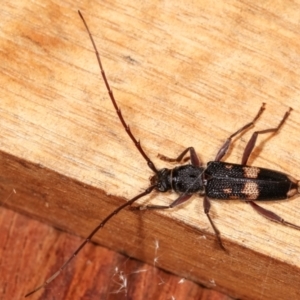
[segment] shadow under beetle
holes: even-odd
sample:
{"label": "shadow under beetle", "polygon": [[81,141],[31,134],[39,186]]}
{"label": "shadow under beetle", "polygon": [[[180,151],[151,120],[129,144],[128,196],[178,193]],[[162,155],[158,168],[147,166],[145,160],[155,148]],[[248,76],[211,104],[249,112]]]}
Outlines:
{"label": "shadow under beetle", "polygon": [[276,133],[284,123],[288,117],[292,109],[288,110],[277,127],[254,132],[247,144],[243,154],[241,164],[235,164],[223,162],[221,160],[228,150],[233,138],[247,129],[253,126],[256,121],[261,115],[266,107],[264,102],[254,119],[231,135],[227,139],[218,152],[214,161],[208,162],[206,169],[197,156],[194,148],[190,147],[186,149],[176,158],[169,158],[162,155],[158,155],[161,160],[171,162],[185,162],[190,159],[191,163],[178,166],[172,169],[165,168],[158,170],[142,148],[139,141],[135,138],[125,121],[115,99],[102,66],[101,60],[94,41],[89,29],[80,11],[78,11],[91,40],[95,52],[102,76],[110,98],[122,125],[140,153],[146,161],[149,168],[155,173],[150,179],[151,185],[142,193],[123,204],[106,217],[91,233],[67,261],[62,265],[60,269],[44,282],[44,283],[24,296],[27,297],[44,287],[54,280],[65,268],[70,262],[101,228],[115,215],[127,206],[131,206],[134,202],[150,193],[154,190],[161,192],[166,192],[172,190],[179,194],[179,197],[169,205],[157,205],[135,206],[131,209],[141,210],[152,209],[167,209],[175,207],[189,200],[193,194],[198,193],[204,198],[203,204],[205,213],[215,233],[218,243],[223,250],[225,250],[224,246],[220,237],[220,233],[213,221],[209,213],[210,209],[210,198],[224,200],[241,199],[251,205],[254,210],[263,216],[276,222],[293,227],[300,230],[300,226],[288,222],[284,220],[278,215],[271,211],[261,207],[253,201],[264,200],[280,200],[289,198],[300,193],[300,182],[291,176],[284,173],[264,168],[247,166],[248,159],[256,143],[258,135],[268,133]]}

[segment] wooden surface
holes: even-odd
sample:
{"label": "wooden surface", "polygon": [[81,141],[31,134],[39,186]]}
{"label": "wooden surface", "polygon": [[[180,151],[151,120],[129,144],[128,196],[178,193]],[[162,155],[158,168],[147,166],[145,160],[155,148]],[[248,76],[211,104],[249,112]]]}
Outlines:
{"label": "wooden surface", "polygon": [[[29,299],[84,299],[88,300],[99,299],[113,300],[134,299],[162,299],[230,300],[231,298],[218,292],[201,287],[194,283],[156,268],[154,260],[152,266],[93,244],[89,244],[78,259],[68,268],[62,278],[49,286],[38,294],[34,295]],[[49,226],[9,210],[0,208],[1,240],[6,245],[0,249],[0,299],[22,299],[29,287],[39,281],[42,276],[46,276],[49,269],[58,268],[63,260],[69,255],[69,249],[75,247],[80,242],[79,238],[54,229]]]}
{"label": "wooden surface", "polygon": [[[151,173],[120,125],[105,90],[91,45],[77,12],[80,8],[90,27],[102,56],[107,75],[125,117],[136,137],[141,139],[144,149],[159,168],[166,165],[155,156],[159,153],[174,157],[188,146],[194,146],[204,162],[212,160],[227,136],[253,118],[263,101],[267,103],[267,110],[256,124],[256,128],[263,129],[276,126],[289,106],[294,109],[279,135],[261,137],[249,163],[282,171],[297,177],[300,167],[299,145],[300,111],[299,99],[300,65],[300,44],[299,35],[300,1],[288,2],[277,1],[260,3],[237,1],[215,4],[205,1],[171,3],[155,1],[147,4],[128,1],[71,2],[44,1],[42,7],[35,2],[3,2],[0,14],[1,34],[0,55],[1,95],[0,118],[0,196],[3,200],[14,188],[17,193],[2,205],[57,227],[84,237],[112,210],[148,187]],[[300,232],[271,222],[254,213],[249,206],[239,201],[212,201],[212,216],[221,232],[228,253],[219,250],[202,207],[202,199],[196,196],[188,203],[170,212],[134,212],[126,210],[115,217],[95,239],[96,242],[151,264],[159,241],[159,267],[208,286],[213,282],[216,289],[244,299],[299,299]],[[300,201],[292,200],[262,205],[277,212],[285,219],[299,225],[300,215]],[[237,163],[250,136],[250,131],[237,139],[225,160]],[[42,262],[34,256],[29,258],[39,271],[43,270],[38,281],[32,279],[29,288],[36,286],[55,271],[52,267],[44,271]],[[153,195],[143,200],[153,203],[170,203],[176,194]],[[24,233],[28,239],[34,239],[36,229]],[[36,241],[41,248],[47,241],[47,236]],[[14,247],[23,248],[16,239]],[[75,245],[68,249],[69,255],[74,251]],[[82,281],[87,282],[88,278],[82,276]]]}

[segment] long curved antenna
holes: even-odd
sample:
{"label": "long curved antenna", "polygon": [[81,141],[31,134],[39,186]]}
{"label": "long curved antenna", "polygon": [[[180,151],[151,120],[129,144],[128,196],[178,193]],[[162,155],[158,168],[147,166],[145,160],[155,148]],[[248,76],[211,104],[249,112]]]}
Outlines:
{"label": "long curved antenna", "polygon": [[44,282],[44,283],[25,295],[25,297],[27,297],[31,295],[42,288],[43,288],[53,281],[66,267],[77,255],[81,250],[101,228],[103,228],[106,223],[115,215],[120,211],[126,207],[131,205],[137,200],[152,192],[152,191],[156,186],[157,185],[153,185],[148,188],[142,193],[136,196],[123,204],[116,209],[103,220],[89,235],[85,240],[76,250],[68,260],[61,266],[57,272],[56,272]]}
{"label": "long curved antenna", "polygon": [[85,20],[80,11],[78,10],[79,15],[83,22],[89,35],[91,41],[95,52],[100,69],[101,73],[101,75],[104,81],[110,98],[116,111],[119,118],[125,130],[130,138],[134,143],[136,147],[141,154],[144,158],[146,160],[147,164],[152,171],[157,174],[158,172],[154,164],[146,154],[142,148],[140,144],[140,141],[136,140],[136,139],[132,133],[129,126],[125,121],[123,117],[120,109],[118,106],[105,74],[100,57],[100,56],[93,38],[91,33]]}

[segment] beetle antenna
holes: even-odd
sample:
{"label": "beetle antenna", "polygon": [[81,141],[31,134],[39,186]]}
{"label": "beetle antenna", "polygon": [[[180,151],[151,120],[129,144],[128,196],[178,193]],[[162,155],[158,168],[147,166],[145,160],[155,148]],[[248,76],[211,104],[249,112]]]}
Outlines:
{"label": "beetle antenna", "polygon": [[81,250],[92,238],[110,219],[120,211],[126,207],[131,205],[137,200],[151,193],[156,186],[157,185],[153,185],[148,188],[142,193],[136,196],[123,204],[116,209],[110,214],[96,227],[95,228],[84,241],[76,250],[64,264],[60,267],[58,271],[57,271],[47,279],[44,283],[37,287],[33,290],[25,295],[25,297],[27,297],[31,295],[42,288],[43,288],[53,281],[66,267],[77,255]]}
{"label": "beetle antenna", "polygon": [[136,147],[146,161],[148,166],[153,172],[157,174],[158,172],[154,164],[146,154],[142,148],[140,142],[141,141],[136,140],[136,139],[132,133],[128,124],[126,124],[120,109],[118,106],[105,74],[100,57],[100,55],[98,51],[92,35],[86,22],[83,16],[79,10],[78,11],[79,15],[83,22],[88,33],[94,49],[100,69],[101,75],[104,81],[107,91],[115,109],[121,123],[130,138],[134,143]]}

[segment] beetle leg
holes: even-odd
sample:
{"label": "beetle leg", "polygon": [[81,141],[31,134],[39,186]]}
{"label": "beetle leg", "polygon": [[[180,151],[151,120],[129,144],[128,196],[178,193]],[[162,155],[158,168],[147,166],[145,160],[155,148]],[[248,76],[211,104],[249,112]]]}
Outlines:
{"label": "beetle leg", "polygon": [[268,129],[254,132],[251,137],[245,148],[242,159],[242,165],[246,165],[249,157],[256,143],[257,138],[259,134],[271,133],[271,132],[275,134],[280,128],[284,123],[288,117],[292,109],[291,107],[285,114],[278,126],[275,128]]}
{"label": "beetle leg", "polygon": [[[163,209],[167,209],[175,207],[189,200],[192,195],[186,194],[182,194],[173,202],[169,205],[164,206],[162,205],[155,205],[135,206],[131,207],[131,209],[136,210]],[[226,250],[223,244],[220,236],[220,232],[212,220],[209,214],[210,206],[210,202],[207,196],[204,196],[204,203],[203,201],[204,207],[204,211],[214,231],[217,238],[218,243],[223,250],[226,251]]]}
{"label": "beetle leg", "polygon": [[[178,162],[178,163],[182,161],[185,162],[190,159],[191,159],[191,164],[194,166],[202,166],[203,164],[198,157],[195,151],[194,147],[189,147],[183,151],[177,158],[170,158],[160,154],[158,154],[158,156],[161,160],[169,162]],[[184,158],[184,157],[189,151],[190,155],[190,156]]]}
{"label": "beetle leg", "polygon": [[215,233],[218,243],[223,250],[226,251],[226,250],[222,242],[222,240],[220,236],[220,232],[214,223],[209,213],[211,205],[208,197],[206,196],[204,196],[203,204],[204,208],[204,211]]}
{"label": "beetle leg", "polygon": [[298,226],[289,222],[286,221],[278,215],[273,212],[262,207],[252,201],[245,201],[250,204],[254,210],[266,218],[278,223],[292,227],[296,229],[300,230],[300,226]]}
{"label": "beetle leg", "polygon": [[239,134],[240,133],[253,126],[256,121],[260,116],[264,110],[265,108],[265,103],[263,103],[259,111],[254,119],[249,123],[245,125],[227,138],[227,139],[218,152],[216,156],[215,161],[220,161],[224,156],[227,152],[230,145],[232,141],[232,138]]}
{"label": "beetle leg", "polygon": [[178,198],[169,205],[147,205],[135,206],[131,207],[131,209],[138,210],[142,210],[159,209],[167,209],[175,207],[189,200],[192,195],[190,194],[181,194]]}

